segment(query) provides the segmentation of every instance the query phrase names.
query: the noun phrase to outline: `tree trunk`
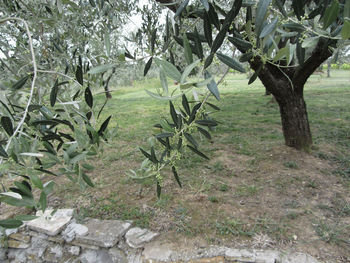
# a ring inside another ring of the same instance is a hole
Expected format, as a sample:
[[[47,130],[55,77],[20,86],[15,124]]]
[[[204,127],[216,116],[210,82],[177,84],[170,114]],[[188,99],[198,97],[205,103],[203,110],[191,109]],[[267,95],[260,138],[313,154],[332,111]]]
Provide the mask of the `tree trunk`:
[[[265,89],[265,96],[267,96],[271,95],[271,93],[266,87]]]
[[[106,84],[104,88],[105,90],[105,95],[107,99],[111,99],[112,97],[111,93],[110,92],[108,84],[107,86]]]
[[[111,99],[112,97],[112,96],[109,89],[109,83],[114,73],[115,73],[116,67],[114,67],[111,73],[106,80],[106,81],[103,82],[105,93],[106,99]]]
[[[282,98],[276,99],[279,105],[282,124],[283,133],[286,145],[295,148],[299,150],[309,150],[312,144],[312,138],[308,118],[306,107],[306,104],[302,95],[299,95],[291,91],[288,95]]]
[[[331,62],[331,58],[330,57],[327,61],[327,78],[330,78]]]

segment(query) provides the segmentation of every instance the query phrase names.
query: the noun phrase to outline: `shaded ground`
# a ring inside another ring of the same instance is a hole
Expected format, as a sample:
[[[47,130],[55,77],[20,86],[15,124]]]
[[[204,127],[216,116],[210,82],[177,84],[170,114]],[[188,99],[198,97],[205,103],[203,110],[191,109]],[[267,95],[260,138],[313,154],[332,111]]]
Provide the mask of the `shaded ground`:
[[[154,182],[145,182],[141,185],[124,175],[128,169],[137,169],[142,159],[137,147],[146,145],[145,134],[152,135],[151,126],[159,120],[158,114],[167,112],[167,105],[153,101],[137,92],[132,96],[115,94],[112,107],[120,127],[120,138],[106,147],[101,159],[94,162],[96,169],[90,174],[97,187],[83,191],[63,177],[55,179],[58,186],[55,193],[49,200],[51,207],[76,207],[78,220],[87,217],[97,217],[107,219],[133,219],[137,225],[161,232],[161,239],[181,240],[181,246],[206,246],[211,244],[244,247],[290,249],[310,254],[327,262],[350,262],[350,117],[348,105],[350,98],[350,87],[348,77],[340,74],[334,80],[338,87],[333,87],[329,81],[315,76],[309,82],[306,97],[313,136],[315,144],[310,153],[299,152],[283,145],[278,106],[263,96],[263,89],[257,84],[251,88],[237,88],[247,81],[240,76],[230,76],[222,90],[222,102],[217,103],[223,110],[214,116],[222,123],[214,134],[214,143],[201,141],[201,149],[212,158],[209,162],[187,155],[178,171],[184,187],[179,188],[169,171],[165,171],[162,197],[157,201]]]

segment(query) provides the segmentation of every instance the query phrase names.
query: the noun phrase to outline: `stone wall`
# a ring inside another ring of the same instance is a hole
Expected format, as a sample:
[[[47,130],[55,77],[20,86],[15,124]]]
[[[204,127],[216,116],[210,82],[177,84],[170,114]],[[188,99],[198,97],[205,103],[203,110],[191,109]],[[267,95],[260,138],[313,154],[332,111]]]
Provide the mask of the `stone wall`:
[[[236,249],[214,246],[195,250],[177,251],[176,246],[157,242],[158,233],[136,227],[129,221],[88,219],[79,225],[73,217],[73,209],[61,209],[52,214],[53,210],[48,210],[43,214],[38,212],[38,218],[27,223],[19,229],[6,230],[6,237],[2,239],[2,248],[0,248],[0,262],[9,263],[15,262],[19,263],[60,262],[105,263],[133,263],[180,262],[203,263],[235,262],[250,263],[317,263],[318,261],[310,256],[300,253],[288,254],[270,250],[260,250]]]

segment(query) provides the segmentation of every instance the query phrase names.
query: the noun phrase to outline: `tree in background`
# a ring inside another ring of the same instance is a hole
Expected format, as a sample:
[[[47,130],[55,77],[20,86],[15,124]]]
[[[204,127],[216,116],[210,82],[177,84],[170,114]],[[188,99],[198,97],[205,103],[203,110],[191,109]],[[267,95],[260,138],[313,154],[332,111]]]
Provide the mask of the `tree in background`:
[[[250,66],[255,72],[249,81],[250,84],[258,77],[262,82],[268,92],[274,95],[279,105],[284,136],[286,145],[299,149],[309,149],[312,144],[312,138],[303,93],[305,83],[312,73],[326,60],[332,55],[337,46],[350,37],[350,1],[327,0],[305,1],[262,0],[258,1],[232,1],[231,10],[225,9],[214,2],[203,0],[192,5],[187,0],[178,5],[170,0],[155,0],[159,3],[167,7],[175,13],[175,23],[180,23],[184,20],[201,20],[204,28],[204,36],[200,36],[210,47],[210,54],[199,54],[200,59],[205,56],[204,68],[209,67],[215,54],[220,61],[239,71],[242,67],[237,60],[219,52],[226,40],[230,41],[242,54],[240,62],[248,62]],[[245,23],[235,23],[238,14],[245,16]],[[175,32],[175,38],[182,34],[192,34],[191,29],[186,32]],[[213,28],[217,30],[217,34],[213,35]],[[190,44],[196,41],[190,40]]]

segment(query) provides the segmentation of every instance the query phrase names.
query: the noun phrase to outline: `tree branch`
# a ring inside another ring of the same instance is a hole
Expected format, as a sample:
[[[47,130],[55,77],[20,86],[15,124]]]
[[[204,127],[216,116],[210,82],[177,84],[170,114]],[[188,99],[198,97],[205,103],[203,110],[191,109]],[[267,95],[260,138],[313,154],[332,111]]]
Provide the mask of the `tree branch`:
[[[23,23],[25,27],[27,36],[28,36],[28,40],[33,66],[33,77],[31,85],[31,88],[29,96],[25,110],[21,119],[12,135],[9,139],[4,150],[7,151],[11,143],[13,138],[19,133],[21,132],[23,127],[22,127],[28,114],[29,107],[31,103],[34,94],[36,78],[37,78],[37,65],[34,51],[32,39],[30,30],[28,25],[26,21],[20,18],[14,17],[7,17],[9,18],[0,19],[0,24],[4,23],[5,22],[13,20],[18,21]],[[2,157],[0,160],[0,164],[2,163],[3,159]]]
[[[173,0],[154,0],[157,2],[165,6],[175,13],[177,10],[178,4],[177,2],[173,2]]]
[[[329,40],[322,38],[321,37],[317,44],[310,57],[301,65],[296,69],[294,75],[292,79],[294,84],[295,84],[295,91],[301,94],[302,94],[304,85],[311,74],[326,60],[330,57],[332,56],[333,52],[330,50],[329,45]]]
[[[0,58],[1,63],[13,74],[17,77],[20,77],[4,62],[6,61],[2,61],[4,60]]]

